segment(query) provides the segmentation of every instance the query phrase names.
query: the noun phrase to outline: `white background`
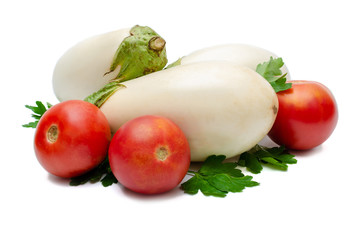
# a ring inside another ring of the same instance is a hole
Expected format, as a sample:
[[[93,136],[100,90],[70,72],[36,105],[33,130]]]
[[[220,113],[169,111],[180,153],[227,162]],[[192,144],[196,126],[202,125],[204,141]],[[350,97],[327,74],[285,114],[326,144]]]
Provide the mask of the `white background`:
[[[14,1],[0,2],[0,30],[1,132],[0,239],[221,239],[362,239],[361,154],[361,68],[362,42],[361,31],[362,17],[359,1],[307,1],[195,1],[120,1]],[[33,150],[33,130],[20,127],[31,120],[29,110],[25,109],[24,104],[33,104],[38,100],[56,103],[51,84],[52,72],[58,58],[70,47],[77,42],[93,35],[118,29],[131,27],[136,24],[150,26],[166,39],[169,62],[200,48],[224,43],[248,43],[270,50],[283,58],[291,73],[292,79],[314,80],[323,83],[331,89],[337,100],[339,108],[339,122],[334,134],[322,146],[310,151],[297,153],[298,164],[290,166],[287,173],[268,169],[253,178],[262,184],[257,187],[245,189],[242,193],[230,194],[225,198],[206,197],[199,193],[195,196],[187,195],[177,188],[170,192],[156,196],[144,196],[132,193],[119,185],[104,188],[99,184],[70,187],[66,181],[48,175],[37,162]]]

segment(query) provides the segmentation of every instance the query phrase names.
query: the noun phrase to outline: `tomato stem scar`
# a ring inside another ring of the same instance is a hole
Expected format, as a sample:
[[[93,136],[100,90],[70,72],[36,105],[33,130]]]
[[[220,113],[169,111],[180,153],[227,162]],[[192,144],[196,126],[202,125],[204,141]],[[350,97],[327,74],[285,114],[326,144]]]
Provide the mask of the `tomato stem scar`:
[[[157,159],[161,160],[162,161],[166,160],[166,159],[168,156],[169,155],[167,149],[164,147],[159,147],[161,148],[157,149],[156,153]]]
[[[52,143],[56,142],[56,141],[58,137],[58,130],[57,126],[53,125],[48,129],[47,134],[47,140]]]

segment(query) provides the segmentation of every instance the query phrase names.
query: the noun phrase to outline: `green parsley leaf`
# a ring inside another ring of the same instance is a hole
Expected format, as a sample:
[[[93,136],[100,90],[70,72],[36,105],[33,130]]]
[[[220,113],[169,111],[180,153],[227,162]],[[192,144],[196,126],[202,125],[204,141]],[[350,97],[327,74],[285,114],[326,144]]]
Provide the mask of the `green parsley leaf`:
[[[101,178],[101,182],[103,186],[103,187],[107,187],[113,185],[111,184],[115,184],[119,182],[118,181],[115,177],[111,171],[109,173],[108,171],[102,179]]]
[[[31,116],[37,121],[26,123],[28,124],[24,124],[21,126],[28,128],[36,128],[37,125],[40,119],[47,110],[48,109],[53,106],[50,103],[46,102],[47,107],[40,101],[36,101],[36,106],[25,105],[25,107],[31,110],[32,110],[33,114]]]
[[[226,158],[224,155],[220,155],[216,156],[217,155],[211,155],[213,156],[209,156],[199,170],[199,173],[206,176],[207,175],[213,175],[222,173],[226,173],[236,177],[243,177],[244,175],[241,171],[240,169],[236,169],[237,165],[237,163],[222,163],[225,159]]]
[[[252,155],[254,154],[248,152],[244,152],[239,158],[238,164],[241,166],[246,167],[251,172],[256,174],[261,172],[263,168],[259,159],[256,155]]]
[[[107,187],[113,184],[118,182],[114,175],[113,174],[110,167],[108,157],[105,160],[99,164],[96,168],[80,176],[72,178],[71,179],[69,184],[72,186],[77,186],[90,182],[92,183],[101,182],[104,187]]]
[[[209,183],[221,191],[228,192],[240,192],[246,187],[251,187],[259,185],[259,183],[252,181],[252,176],[235,177],[227,174],[218,174],[211,176],[208,180]]]
[[[209,196],[224,197],[227,195],[227,192],[219,190],[215,187],[210,184],[209,183],[205,177],[198,173],[194,173],[195,175],[187,181],[181,185],[181,187],[184,191],[186,193],[194,195],[195,194],[200,190],[205,196]]]
[[[222,163],[227,158],[223,155],[212,155],[207,158],[201,167],[197,172],[189,171],[189,175],[190,174],[194,175],[188,181],[184,182],[181,186],[185,193],[192,194],[196,194],[199,190],[206,196],[224,197],[230,192],[240,192],[246,187],[250,187],[259,185],[259,183],[252,181],[252,176],[246,176],[242,173],[240,169],[237,169],[238,165],[237,163]]]
[[[240,155],[238,165],[245,167],[251,172],[256,174],[261,172],[263,168],[261,164],[267,164],[279,169],[284,170],[288,170],[288,164],[294,164],[298,161],[294,158],[295,156],[287,152],[284,146],[270,148],[258,145],[255,146],[255,147],[248,151]]]
[[[282,71],[280,69],[284,64],[282,58],[276,58],[270,57],[270,61],[262,63],[257,66],[256,71],[258,73],[266,79],[271,85],[275,91],[276,92],[278,92],[286,90],[292,87],[292,83],[286,83],[286,74],[282,75]]]

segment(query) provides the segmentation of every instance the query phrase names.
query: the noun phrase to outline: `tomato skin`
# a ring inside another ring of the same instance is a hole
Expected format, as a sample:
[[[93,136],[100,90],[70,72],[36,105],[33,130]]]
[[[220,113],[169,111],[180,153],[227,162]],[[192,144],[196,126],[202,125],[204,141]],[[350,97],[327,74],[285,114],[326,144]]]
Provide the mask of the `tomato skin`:
[[[34,148],[36,156],[41,165],[50,173],[58,177],[69,178],[81,175],[97,166],[107,156],[107,152],[111,137],[110,127],[106,118],[102,112],[93,104],[79,100],[69,100],[55,105],[45,112],[38,123],[35,134],[34,143]]]
[[[167,118],[158,116],[146,115],[130,120],[120,127],[113,137],[109,150],[109,160],[112,171],[119,182],[125,187],[136,192],[146,194],[155,194],[168,191],[176,187],[182,180],[185,176],[189,168],[191,158],[189,145],[185,136],[179,127]]]
[[[292,83],[292,88],[285,91],[279,92],[277,93],[279,104],[279,108],[276,120],[271,130],[268,135],[273,141],[280,145],[285,145],[287,149],[302,150],[311,149],[322,144],[323,142],[327,140],[334,130],[338,120],[338,112],[336,100],[331,92],[327,87],[320,83],[312,81],[288,81]]]

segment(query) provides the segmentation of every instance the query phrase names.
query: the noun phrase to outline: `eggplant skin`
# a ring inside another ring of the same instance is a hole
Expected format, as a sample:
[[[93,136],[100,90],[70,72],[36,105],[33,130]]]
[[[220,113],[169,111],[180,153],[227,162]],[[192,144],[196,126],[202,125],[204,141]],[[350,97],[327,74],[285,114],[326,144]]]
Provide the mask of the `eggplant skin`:
[[[65,53],[58,61],[55,67],[53,75],[53,87],[55,94],[60,101],[75,99],[80,99],[82,100],[97,91],[110,82],[122,82],[148,74],[152,72],[162,70],[167,63],[165,40],[149,27],[136,25],[130,29],[124,29],[94,36],[83,41],[74,46]]]
[[[277,58],[279,57],[276,54],[265,49],[255,46],[247,44],[226,44],[222,45],[218,45],[198,50],[188,55],[181,58],[176,64],[180,64],[183,65],[197,62],[210,61],[227,61],[242,65],[250,68],[256,70],[257,65],[261,63],[269,61],[270,57]],[[285,64],[281,69],[282,73],[286,75],[287,80],[290,80],[290,74],[288,69]]]
[[[59,101],[63,101],[75,99],[82,100],[94,92],[99,90],[101,88],[117,75],[117,73],[106,74],[109,70],[111,64],[115,53],[120,44],[125,38],[129,36],[130,29],[123,29],[111,32],[94,36],[79,42],[68,50],[61,56],[56,65],[53,74],[53,89],[55,94]]]
[[[145,115],[156,115],[166,117],[176,123],[185,133],[190,145],[192,161],[203,161],[209,156],[215,154],[221,154],[231,158],[255,146],[269,131],[274,123],[278,107],[278,100],[275,92],[268,82],[252,69],[224,61],[210,61],[181,65],[177,66],[124,82],[125,87],[120,89],[112,95],[100,108],[107,118],[114,134],[124,123],[134,118]]]

